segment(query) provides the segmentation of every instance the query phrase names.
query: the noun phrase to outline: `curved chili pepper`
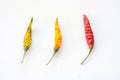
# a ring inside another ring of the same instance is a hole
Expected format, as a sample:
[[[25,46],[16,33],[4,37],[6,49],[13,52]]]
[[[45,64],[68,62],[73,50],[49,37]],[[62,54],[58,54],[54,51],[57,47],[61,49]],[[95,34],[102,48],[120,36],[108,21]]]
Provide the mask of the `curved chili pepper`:
[[[90,49],[88,54],[84,60],[83,60],[81,64],[83,64],[90,54],[93,48],[94,44],[94,37],[91,27],[90,23],[87,16],[85,15],[83,15],[83,18],[85,31],[86,40],[89,48]]]
[[[59,49],[61,45],[62,40],[62,36],[59,26],[58,22],[58,18],[56,18],[55,27],[55,39],[54,48],[54,52],[52,56],[46,65],[48,65],[53,58],[56,53]]]
[[[30,47],[32,39],[32,29],[33,17],[32,17],[29,24],[26,32],[24,38],[24,54],[21,62],[22,64],[25,57],[26,53]]]

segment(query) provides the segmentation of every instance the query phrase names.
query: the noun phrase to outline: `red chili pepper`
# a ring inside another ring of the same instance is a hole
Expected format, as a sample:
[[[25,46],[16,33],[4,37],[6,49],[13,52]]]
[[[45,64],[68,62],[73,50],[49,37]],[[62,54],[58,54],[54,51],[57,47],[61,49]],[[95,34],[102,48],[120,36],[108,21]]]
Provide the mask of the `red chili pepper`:
[[[93,48],[94,44],[94,37],[91,27],[90,23],[87,16],[85,15],[83,15],[83,19],[85,31],[86,40],[89,48],[90,49],[88,54],[84,60],[83,60],[81,64],[83,64],[90,54]]]

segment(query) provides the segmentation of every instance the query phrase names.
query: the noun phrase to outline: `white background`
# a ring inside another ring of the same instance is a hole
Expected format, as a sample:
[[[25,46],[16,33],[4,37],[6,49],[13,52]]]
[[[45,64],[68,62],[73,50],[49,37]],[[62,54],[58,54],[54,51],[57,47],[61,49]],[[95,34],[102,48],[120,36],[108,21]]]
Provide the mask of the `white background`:
[[[0,0],[0,80],[120,80],[120,49],[118,48],[120,44],[120,6],[120,0]],[[82,14],[86,14],[89,19],[94,33],[95,41],[95,45],[93,50],[91,54],[87,60],[84,65],[80,65],[80,63],[87,54],[89,50],[85,40],[85,37],[83,23],[83,18]],[[59,51],[51,62],[48,66],[45,65],[52,55],[53,54],[54,38],[54,26],[56,17],[59,17],[59,22],[63,37],[63,41],[61,47]],[[20,63],[23,56],[23,38],[32,15],[34,20],[32,30],[33,28],[33,39],[31,47],[28,52],[26,56],[23,64]]]

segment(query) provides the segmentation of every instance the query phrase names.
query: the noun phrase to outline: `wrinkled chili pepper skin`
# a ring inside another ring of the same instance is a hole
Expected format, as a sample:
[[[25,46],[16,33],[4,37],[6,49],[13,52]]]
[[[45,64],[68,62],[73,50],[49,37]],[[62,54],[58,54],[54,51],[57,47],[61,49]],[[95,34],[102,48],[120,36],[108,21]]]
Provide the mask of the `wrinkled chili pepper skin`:
[[[23,45],[24,45],[24,55],[22,60],[21,62],[22,64],[26,53],[30,47],[32,39],[32,29],[33,17],[32,17],[28,26],[26,33],[25,33]]]
[[[58,21],[58,18],[56,18],[55,27],[55,37],[54,42],[55,40],[54,47],[54,52],[51,58],[46,65],[48,65],[56,53],[59,49],[61,45],[62,40],[62,36],[61,32]]]
[[[83,15],[84,23],[85,31],[86,39],[88,46],[93,46],[94,44],[94,36],[91,28],[90,23],[86,15]]]
[[[91,52],[93,48],[94,44],[94,37],[91,27],[88,17],[85,15],[83,15],[83,20],[85,32],[86,41],[90,50],[86,58],[83,60],[81,64],[83,64],[86,59],[87,59]]]

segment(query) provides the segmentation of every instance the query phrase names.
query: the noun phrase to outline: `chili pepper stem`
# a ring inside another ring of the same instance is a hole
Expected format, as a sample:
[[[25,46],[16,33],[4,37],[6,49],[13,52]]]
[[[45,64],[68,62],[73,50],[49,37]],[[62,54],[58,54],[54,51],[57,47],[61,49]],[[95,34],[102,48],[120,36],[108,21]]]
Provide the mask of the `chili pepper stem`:
[[[48,62],[47,62],[46,66],[50,63],[54,56],[58,50],[59,49],[54,48],[54,52],[52,56]]]
[[[23,63],[26,53],[26,51],[25,51],[22,59],[21,64]]]
[[[54,53],[50,59],[47,63],[46,66],[50,63],[54,56],[56,52],[55,50]]]
[[[90,49],[88,54],[85,58],[81,63],[82,65],[84,63],[89,56],[93,48],[93,46],[89,46],[89,50]]]

